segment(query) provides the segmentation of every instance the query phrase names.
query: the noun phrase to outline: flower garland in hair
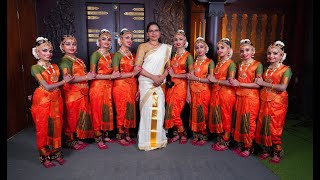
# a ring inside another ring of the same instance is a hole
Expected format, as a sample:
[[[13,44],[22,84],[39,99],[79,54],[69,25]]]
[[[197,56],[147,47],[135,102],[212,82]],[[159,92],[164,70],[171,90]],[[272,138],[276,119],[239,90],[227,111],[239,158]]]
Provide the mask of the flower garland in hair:
[[[38,37],[36,40],[36,45],[37,43],[36,47],[34,47],[32,48],[32,52],[33,56],[37,59],[40,59],[37,52],[37,46],[38,46],[43,43],[47,41],[48,41],[48,39],[43,37]]]
[[[285,44],[281,41],[276,41],[274,44],[274,46],[276,46],[280,48],[281,50],[282,52],[283,50],[283,55],[281,60],[281,64],[286,58],[287,53],[284,52],[284,50]]]
[[[96,44],[99,48],[100,46],[99,39],[100,35],[104,33],[108,33],[111,34],[109,30],[105,29],[102,29],[99,34],[99,36],[96,41]]]
[[[205,43],[205,39],[202,37],[197,37],[196,39],[196,43],[198,41],[203,41],[205,44],[207,48],[206,54],[207,52],[208,54],[209,48],[206,42]]]
[[[229,58],[231,58],[233,54],[233,49],[231,47],[231,42],[229,38],[223,38],[218,42],[222,42],[228,46],[229,46],[230,50],[229,55],[228,53]],[[227,44],[228,41],[229,44]]]
[[[184,30],[179,30],[175,33],[180,34],[181,34],[186,37],[185,32]],[[184,45],[184,48],[187,48],[189,43],[188,43],[187,39],[185,39],[186,41]]]
[[[120,47],[121,45],[122,47],[121,38],[120,37],[117,39],[117,42]],[[122,30],[121,28],[120,35],[121,37],[121,33],[124,32],[129,31],[127,28],[123,28]],[[125,33],[123,33],[123,34],[124,34]]]

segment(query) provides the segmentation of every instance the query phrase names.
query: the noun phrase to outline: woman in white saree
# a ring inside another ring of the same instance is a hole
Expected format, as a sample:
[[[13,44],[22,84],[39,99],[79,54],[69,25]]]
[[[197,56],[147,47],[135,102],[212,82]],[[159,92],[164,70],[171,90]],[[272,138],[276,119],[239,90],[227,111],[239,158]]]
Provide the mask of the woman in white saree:
[[[146,151],[164,147],[167,145],[167,140],[166,133],[163,127],[165,111],[165,95],[162,86],[168,73],[165,67],[169,67],[169,62],[172,46],[167,44],[162,44],[159,40],[161,34],[159,25],[154,22],[150,22],[147,26],[147,35],[149,39],[146,43],[139,44],[136,57],[137,58],[136,65],[138,66],[142,66],[142,70],[138,79],[139,83],[140,101],[140,120],[138,136],[138,149]]]

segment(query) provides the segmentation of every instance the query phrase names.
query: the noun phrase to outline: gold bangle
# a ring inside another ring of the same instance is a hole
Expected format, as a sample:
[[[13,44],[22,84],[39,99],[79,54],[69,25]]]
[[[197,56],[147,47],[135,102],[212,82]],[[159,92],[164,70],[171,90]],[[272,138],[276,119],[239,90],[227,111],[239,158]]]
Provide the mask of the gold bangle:
[[[240,87],[240,81],[238,87],[239,89]]]
[[[111,80],[111,75],[109,75],[109,80]]]
[[[219,87],[220,81],[220,80],[218,80],[217,84]]]
[[[272,91],[274,87],[274,84],[270,83],[272,84],[271,89]]]
[[[134,77],[134,73],[132,72],[131,74],[133,75],[130,77]]]
[[[62,82],[65,83],[67,82],[63,79]]]
[[[88,80],[88,76],[86,74],[85,78],[86,76],[86,83]]]
[[[202,82],[200,80],[200,76],[198,79],[199,82]]]

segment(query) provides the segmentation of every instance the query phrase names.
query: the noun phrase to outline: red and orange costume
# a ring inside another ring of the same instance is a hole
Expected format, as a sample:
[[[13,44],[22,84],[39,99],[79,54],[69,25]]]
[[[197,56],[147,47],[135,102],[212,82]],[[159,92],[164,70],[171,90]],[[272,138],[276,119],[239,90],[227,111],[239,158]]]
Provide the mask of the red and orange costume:
[[[230,137],[233,109],[236,99],[235,88],[231,86],[226,86],[220,85],[217,83],[212,85],[211,97],[209,117],[209,129],[211,133],[215,133],[219,134],[218,141],[223,145],[228,146]],[[222,80],[226,80],[230,77],[233,78],[236,72],[236,64],[230,59],[222,63],[218,63],[214,70],[214,76],[218,81]]]
[[[128,78],[122,79],[118,79],[114,80],[113,97],[115,102],[116,112],[117,114],[116,119],[118,131],[117,138],[122,140],[125,136],[129,136],[129,128],[136,128],[136,101],[135,99],[137,91],[137,79],[133,76]],[[128,73],[133,72],[134,67],[135,63],[135,54],[132,54],[132,56],[123,56],[120,52],[116,52],[112,60],[112,67],[119,67],[119,71],[122,73]]]
[[[62,93],[64,100],[65,106],[64,131],[66,138],[67,146],[72,147],[77,141],[76,137],[80,139],[93,138],[94,135],[91,118],[90,117],[90,111],[89,96],[88,98],[89,93],[89,89],[88,82],[80,82],[78,83],[67,83],[63,85],[62,89]],[[84,63],[80,58],[74,59],[68,56],[64,56],[61,61],[59,65],[62,72],[66,68],[68,73],[75,77],[78,76],[86,76],[86,68]]]
[[[254,140],[256,127],[256,121],[258,116],[260,103],[259,96],[259,89],[247,88],[242,87],[238,87],[236,91],[237,98],[235,106],[235,118],[232,123],[233,133],[234,140],[239,143],[243,143],[245,149],[251,149],[253,140]],[[238,69],[238,73],[237,80],[241,83],[250,83],[254,82],[255,77],[261,77],[263,72],[263,66],[259,61],[253,60],[252,62],[246,65],[240,65]]]
[[[171,81],[174,82],[174,86],[172,88],[168,88],[166,92],[166,109],[164,121],[164,128],[167,129],[175,127],[178,131],[175,131],[174,135],[178,135],[179,133],[179,136],[186,135],[185,129],[183,125],[183,122],[180,116],[183,109],[185,105],[186,101],[188,83],[188,79],[177,78],[173,78],[172,76]],[[185,51],[181,56],[180,58],[176,58],[174,53],[171,57],[173,57],[172,58],[170,62],[172,68],[175,74],[184,74],[188,72],[188,67],[193,64],[193,58],[191,54],[189,52]]]
[[[255,140],[258,144],[262,144],[270,149],[273,145],[273,151],[278,152],[282,151],[281,138],[286,116],[288,104],[288,95],[286,91],[280,92],[275,90],[268,87],[264,87],[260,92],[260,96],[261,104],[259,116],[257,123],[256,136]],[[292,75],[290,67],[285,65],[281,65],[281,66],[272,72],[264,71],[263,78],[266,82],[274,84],[288,84]]]
[[[113,82],[111,79],[107,80],[103,79],[95,79],[91,81],[89,94],[91,107],[91,115],[92,121],[96,142],[102,141],[102,136],[108,137],[108,132],[114,129],[113,117],[113,113],[112,94]],[[112,66],[112,58],[113,54],[106,56],[102,55],[99,51],[95,51],[90,58],[90,64],[95,65],[96,69],[96,74],[107,75],[111,75],[113,71]]]
[[[31,110],[32,116],[35,124],[36,132],[36,141],[38,150],[40,154],[40,160],[43,161],[50,156],[58,155],[61,156],[61,142],[63,110],[63,102],[60,89],[56,88],[50,91],[48,91],[40,85],[41,86],[37,87],[33,94]],[[31,68],[31,72],[34,77],[39,81],[43,79],[49,84],[53,84],[57,82],[59,78],[60,72],[58,67],[56,64],[52,64],[50,68],[45,69],[39,65],[33,65]],[[50,151],[50,147],[52,148]]]
[[[193,137],[196,138],[207,141],[207,136],[208,132],[207,130],[208,126],[207,124],[208,122],[209,108],[211,93],[211,88],[209,83],[203,83],[196,81],[190,81],[191,101],[191,112],[189,120],[190,127],[193,132]],[[210,70],[214,68],[214,63],[211,59],[207,58],[201,63],[197,61],[194,64],[194,75],[199,78],[207,78],[208,75]]]

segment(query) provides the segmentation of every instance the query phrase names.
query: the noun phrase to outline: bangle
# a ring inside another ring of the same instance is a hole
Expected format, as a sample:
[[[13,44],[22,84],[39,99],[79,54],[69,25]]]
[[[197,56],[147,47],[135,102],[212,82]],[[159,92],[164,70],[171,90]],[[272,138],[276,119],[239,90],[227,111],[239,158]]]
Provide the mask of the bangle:
[[[132,72],[131,74],[133,75],[130,77],[134,77],[134,73]]]
[[[272,91],[274,87],[274,84],[270,83],[272,84],[271,89]]]
[[[109,75],[109,80],[111,80],[111,75]]]
[[[200,76],[198,79],[199,82],[202,82],[200,80]]]
[[[219,87],[220,80],[218,80],[217,84]]]
[[[88,76],[86,74],[85,79],[86,77],[86,83],[88,80]]]
[[[240,81],[238,87],[239,89],[240,87]]]
[[[67,82],[63,79],[62,82],[65,83]]]

